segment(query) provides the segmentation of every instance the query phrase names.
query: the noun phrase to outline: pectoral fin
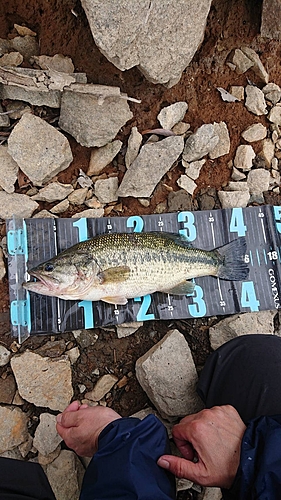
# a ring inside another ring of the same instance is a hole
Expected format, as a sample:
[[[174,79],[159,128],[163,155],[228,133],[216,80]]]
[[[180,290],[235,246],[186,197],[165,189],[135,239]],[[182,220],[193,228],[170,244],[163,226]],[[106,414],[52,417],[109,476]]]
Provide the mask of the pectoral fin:
[[[119,283],[125,281],[129,278],[130,274],[130,268],[127,266],[120,266],[116,267],[112,267],[99,272],[98,275],[99,281],[100,279],[100,284],[117,283]]]
[[[126,297],[117,297],[112,296],[114,297],[103,297],[101,300],[108,303],[118,305],[126,305],[127,303],[128,302]]]
[[[166,290],[162,290],[166,293],[172,294],[175,295],[188,295],[193,293],[194,291],[195,285],[193,282],[189,281],[184,281],[180,283],[172,288]]]

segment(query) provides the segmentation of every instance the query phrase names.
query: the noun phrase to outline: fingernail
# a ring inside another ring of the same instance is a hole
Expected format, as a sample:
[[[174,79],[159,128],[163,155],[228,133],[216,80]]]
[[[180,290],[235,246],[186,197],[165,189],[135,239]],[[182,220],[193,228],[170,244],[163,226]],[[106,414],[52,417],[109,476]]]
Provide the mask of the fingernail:
[[[62,414],[58,414],[56,417],[57,424],[58,422],[60,425],[62,418]]]
[[[170,465],[170,464],[167,460],[160,458],[157,463],[158,463],[158,465],[165,469],[169,469]]]

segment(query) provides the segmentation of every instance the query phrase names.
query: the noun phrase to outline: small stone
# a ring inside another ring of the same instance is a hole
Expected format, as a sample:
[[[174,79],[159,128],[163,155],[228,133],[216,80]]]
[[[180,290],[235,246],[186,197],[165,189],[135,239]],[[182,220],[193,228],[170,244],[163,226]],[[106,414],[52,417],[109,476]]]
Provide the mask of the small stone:
[[[264,93],[259,88],[252,85],[247,85],[245,90],[246,92],[246,98],[245,105],[248,110],[249,111],[258,116],[267,114],[267,107],[266,105]]]
[[[218,123],[214,122],[214,131],[215,133],[219,138],[218,144],[209,152],[209,156],[211,159],[215,159],[219,157],[223,156],[229,153],[230,149],[230,139],[228,130],[227,126],[225,122],[222,122]]]
[[[253,142],[261,140],[265,138],[267,134],[267,128],[263,125],[261,123],[257,123],[250,126],[241,133],[241,135],[243,139],[250,143]]]
[[[168,211],[170,212],[187,211],[191,210],[192,204],[192,196],[182,189],[178,191],[174,192],[173,191],[169,193],[168,198]]]
[[[88,192],[88,188],[81,188],[73,191],[68,197],[69,202],[73,204],[74,205],[82,205],[85,201]]]
[[[111,177],[107,179],[97,180],[95,183],[95,195],[101,203],[110,203],[118,200],[117,192],[118,188],[118,178],[116,177]]]
[[[85,349],[95,344],[99,338],[97,332],[94,330],[76,330],[72,332],[78,344],[79,344],[82,349]]]
[[[198,128],[198,129],[194,134],[190,135],[186,141],[185,146],[183,153],[183,159],[188,162],[190,162],[201,159],[204,156],[214,150],[214,148],[218,145],[219,137],[216,132],[214,124],[205,124]]]
[[[241,172],[235,167],[233,167],[232,176],[231,174],[231,179],[234,181],[240,181],[246,178],[246,175]]]
[[[14,27],[20,36],[27,36],[25,35],[33,36],[37,36],[37,33],[28,28],[29,27],[19,25],[15,23],[14,26]]]
[[[230,89],[230,93],[240,101],[243,101],[244,99],[244,87],[242,86],[231,86]]]
[[[248,56],[239,49],[235,49],[232,59],[232,63],[235,65],[235,69],[237,73],[242,74],[244,73],[254,65],[253,61],[250,60]]]
[[[0,59],[0,67],[16,67],[20,65],[23,61],[23,55],[18,52],[11,52],[7,54],[4,54]]]
[[[137,331],[142,325],[143,327],[143,322],[129,322],[131,323],[126,323],[118,325],[117,324],[116,330],[117,328],[117,337],[119,338],[123,338],[131,335]]]
[[[172,131],[177,135],[185,135],[186,133],[190,128],[190,123],[180,122],[178,123],[172,127]]]
[[[2,345],[0,343],[0,366],[2,367],[9,363],[10,358],[11,356],[11,352]]]
[[[88,176],[94,175],[98,175],[108,164],[110,164],[119,152],[122,146],[122,142],[118,140],[109,143],[102,147],[98,148],[94,148],[91,153],[90,161],[89,166],[87,173]]]
[[[16,391],[16,383],[13,375],[11,374],[4,379],[0,377],[0,404],[12,404]]]
[[[81,484],[80,479],[83,474],[83,466],[74,452],[69,450],[62,450],[58,457],[52,462],[46,466],[46,474],[52,489],[57,500],[76,500],[79,498],[80,484]]]
[[[0,218],[4,219],[8,219],[13,218],[13,216],[21,218],[30,218],[35,210],[39,207],[38,203],[30,198],[29,196],[22,194],[15,193],[9,194],[4,191],[0,191]]]
[[[33,200],[41,201],[45,201],[51,203],[58,200],[61,200],[67,197],[71,193],[75,190],[74,189],[71,184],[62,184],[58,182],[54,182],[49,184],[45,187],[40,190],[37,194],[32,197]]]
[[[35,55],[39,54],[39,49],[40,51],[39,45],[37,41],[34,37],[35,36],[25,35],[24,37],[20,36],[14,38],[10,40],[11,46],[14,50],[20,52],[23,56],[26,61],[28,61]]]
[[[177,180],[177,184],[188,193],[192,195],[194,195],[193,194],[197,187],[197,184],[189,177],[185,175],[181,175],[179,179]]]
[[[238,146],[235,154],[234,163],[235,167],[244,171],[248,171],[252,169],[254,157],[256,156],[252,146],[248,145],[242,145]]]
[[[40,55],[34,57],[34,61],[39,65],[41,69],[46,70],[53,70],[59,72],[70,74],[74,73],[75,69],[71,58],[60,54],[55,54],[54,56]]]
[[[249,47],[245,46],[241,47],[242,52],[253,62],[253,66],[252,69],[257,76],[265,83],[268,83],[269,79],[269,76],[264,67],[258,55],[254,50]]]
[[[40,422],[36,429],[34,436],[33,443],[34,447],[43,455],[45,456],[51,453],[56,450],[62,439],[59,435],[56,430],[56,416],[49,413],[40,413]]]
[[[273,157],[271,164],[272,169],[276,171],[277,171],[279,167],[278,163],[278,159],[275,157]]]
[[[25,413],[22,412],[19,408],[5,407],[0,406],[0,419],[1,423],[0,446],[0,452],[1,454],[7,450],[11,450],[16,447],[22,443],[27,440],[28,434],[27,427],[28,419]]]
[[[32,219],[33,218],[56,218],[58,217],[54,214],[45,209],[44,209],[33,215]]]
[[[125,157],[125,164],[128,169],[131,164],[132,164],[137,157],[142,143],[142,138],[143,140],[142,134],[138,133],[137,127],[132,127],[130,136],[129,136],[127,149]]]
[[[14,187],[15,182],[16,182],[19,169],[18,165],[13,159],[8,152],[8,147],[1,144],[0,149],[0,186],[8,193],[13,193],[15,188]]]
[[[89,207],[89,208],[98,209],[103,208],[104,205],[94,196],[93,197],[85,201],[85,205]]]
[[[60,339],[61,340],[52,341],[48,341],[42,346],[37,349],[36,348],[36,353],[44,357],[48,357],[52,358],[59,357],[65,352],[66,348],[66,344],[64,340]]]
[[[99,208],[95,209],[88,209],[81,212],[77,213],[72,216],[72,218],[79,218],[83,217],[88,218],[96,218],[103,217],[104,213],[104,209],[102,208]]]
[[[163,108],[160,112],[157,117],[160,124],[163,129],[171,130],[175,125],[183,119],[188,108],[188,104],[185,102],[177,102],[169,106]]]
[[[138,198],[139,203],[146,208],[150,206],[150,200],[146,198]]]
[[[154,210],[154,213],[157,214],[161,214],[166,212],[167,210],[167,204],[166,199],[165,201],[158,203]]]
[[[68,357],[71,363],[71,365],[75,364],[78,359],[80,356],[80,352],[78,347],[74,347],[66,352],[66,354]]]
[[[118,381],[118,378],[110,374],[106,374],[101,377],[96,384],[93,390],[92,391],[85,394],[85,397],[93,401],[100,401],[112,388]]]
[[[44,455],[39,452],[38,453],[38,463],[43,466],[45,466],[53,462],[59,455],[61,451],[61,445],[57,445],[59,446],[52,452],[46,455]]]
[[[15,120],[19,119],[26,113],[31,113],[31,107],[27,104],[21,101],[14,100],[12,101],[8,101],[5,106],[6,110],[10,111],[9,116],[10,119],[14,119]]]
[[[268,169],[269,168],[271,167],[271,163],[274,156],[275,150],[275,146],[271,139],[265,139],[263,142],[261,151],[259,154],[259,156],[265,160],[265,165]]]
[[[227,187],[227,190],[230,191],[248,191],[249,193],[249,188],[247,182],[237,181],[236,182],[230,181]]]
[[[68,199],[64,199],[66,200],[63,200],[52,208],[50,210],[51,213],[54,214],[59,214],[64,212],[67,210],[68,210],[70,204]]]
[[[250,196],[249,192],[245,191],[235,191],[231,192],[225,191],[218,191],[218,195],[222,208],[246,207],[250,199]]]
[[[258,195],[264,192],[269,190],[270,174],[271,173],[267,170],[263,169],[254,169],[249,172],[247,179],[247,183],[249,188],[250,194]]]
[[[281,124],[281,106],[279,105],[275,105],[270,111],[268,115],[268,117],[269,121],[275,124],[280,126]]]

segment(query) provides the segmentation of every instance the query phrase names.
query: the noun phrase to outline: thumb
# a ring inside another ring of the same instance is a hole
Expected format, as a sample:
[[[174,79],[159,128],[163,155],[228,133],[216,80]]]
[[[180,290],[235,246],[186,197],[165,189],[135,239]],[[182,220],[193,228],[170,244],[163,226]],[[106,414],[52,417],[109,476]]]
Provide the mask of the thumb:
[[[157,464],[161,467],[169,471],[179,478],[184,478],[194,482],[198,481],[198,464],[185,459],[170,455],[163,455],[158,459]]]
[[[77,411],[68,411],[57,415],[56,420],[57,421],[57,425],[61,426],[65,428],[75,427],[78,426],[79,416]]]

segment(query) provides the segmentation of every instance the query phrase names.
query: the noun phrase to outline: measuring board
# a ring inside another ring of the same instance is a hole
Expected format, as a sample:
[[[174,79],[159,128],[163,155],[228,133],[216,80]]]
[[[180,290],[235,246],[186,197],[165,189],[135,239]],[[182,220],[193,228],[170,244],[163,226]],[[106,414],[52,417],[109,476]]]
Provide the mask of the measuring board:
[[[225,209],[209,211],[187,211],[157,215],[106,218],[54,219],[12,219],[7,221],[7,235],[12,334],[21,342],[30,335],[63,332],[125,323],[129,322],[161,319],[168,320],[230,314],[263,310],[279,309],[280,305],[281,222],[281,206],[259,206],[257,207]],[[101,301],[96,302],[84,301],[69,301],[27,292],[21,285],[28,279],[28,270],[53,257],[70,246],[99,234],[114,232],[140,232],[161,231],[179,233],[187,237],[194,247],[210,250],[222,246],[238,237],[245,236],[247,244],[247,251],[245,259],[249,266],[250,273],[246,281],[228,281],[212,277],[194,278],[195,288],[193,294],[185,296],[176,296],[158,292],[153,294],[128,300],[128,304],[115,306]]]

